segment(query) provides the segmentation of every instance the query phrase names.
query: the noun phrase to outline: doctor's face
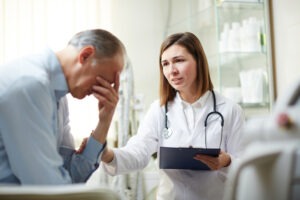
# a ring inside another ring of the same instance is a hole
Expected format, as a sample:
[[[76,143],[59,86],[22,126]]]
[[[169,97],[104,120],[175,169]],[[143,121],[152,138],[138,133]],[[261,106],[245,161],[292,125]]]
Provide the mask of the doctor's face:
[[[196,81],[197,71],[196,67],[197,65],[195,60],[193,56],[182,46],[176,44],[171,46],[162,53],[161,60],[161,64],[163,68],[163,73],[169,83],[173,88],[181,93],[189,93],[197,89]]]

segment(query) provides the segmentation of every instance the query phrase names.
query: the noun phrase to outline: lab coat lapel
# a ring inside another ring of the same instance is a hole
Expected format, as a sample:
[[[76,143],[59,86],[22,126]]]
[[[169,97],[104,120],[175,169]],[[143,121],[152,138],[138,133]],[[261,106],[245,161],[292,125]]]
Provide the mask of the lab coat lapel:
[[[186,119],[181,102],[180,101],[175,99],[174,102],[169,104],[169,109],[167,114],[168,118],[168,126],[171,127],[176,130],[177,128],[177,130],[181,129],[187,132],[189,132]]]

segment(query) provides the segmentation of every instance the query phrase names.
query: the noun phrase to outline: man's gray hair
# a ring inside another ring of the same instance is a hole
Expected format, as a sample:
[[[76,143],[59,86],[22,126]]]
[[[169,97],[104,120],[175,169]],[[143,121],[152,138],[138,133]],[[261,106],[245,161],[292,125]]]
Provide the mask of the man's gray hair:
[[[124,45],[123,44],[118,38],[108,31],[101,29],[93,29],[91,30],[86,30],[78,33],[74,35],[71,39],[68,44],[80,49],[88,45],[92,45],[96,50],[96,56],[99,58],[109,58],[114,56],[119,53],[126,54]]]

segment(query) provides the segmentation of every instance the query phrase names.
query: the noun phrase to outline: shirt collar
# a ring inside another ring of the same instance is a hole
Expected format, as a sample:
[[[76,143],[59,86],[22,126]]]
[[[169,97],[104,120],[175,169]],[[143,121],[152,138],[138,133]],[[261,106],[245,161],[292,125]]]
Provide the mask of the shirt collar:
[[[54,52],[50,49],[47,50],[48,57],[47,64],[48,65],[47,67],[49,71],[50,80],[51,82],[51,86],[55,94],[55,96],[58,103],[59,99],[64,96],[69,92],[67,84],[66,79],[62,70],[62,67],[57,57]]]
[[[187,108],[185,107],[190,106],[197,108],[203,107],[205,105],[207,100],[209,96],[210,91],[206,91],[198,100],[191,104],[183,100],[180,96],[178,92],[176,94],[175,101],[176,101],[180,102],[183,108]]]

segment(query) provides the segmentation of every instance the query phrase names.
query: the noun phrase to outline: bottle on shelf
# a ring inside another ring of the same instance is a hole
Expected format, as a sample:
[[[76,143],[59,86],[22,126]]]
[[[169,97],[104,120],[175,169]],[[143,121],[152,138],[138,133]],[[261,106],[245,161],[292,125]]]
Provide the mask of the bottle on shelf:
[[[262,42],[262,35],[265,35],[265,33],[262,33],[263,27],[262,28],[262,23],[255,17],[250,17],[247,19],[243,19],[242,23],[238,22],[232,22],[231,25],[227,22],[223,24],[223,30],[220,34],[219,49],[221,53],[228,52],[261,52],[263,48],[264,42]]]

